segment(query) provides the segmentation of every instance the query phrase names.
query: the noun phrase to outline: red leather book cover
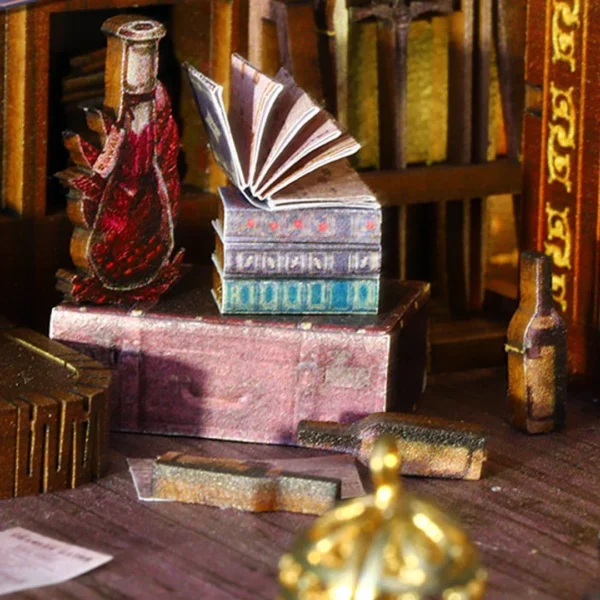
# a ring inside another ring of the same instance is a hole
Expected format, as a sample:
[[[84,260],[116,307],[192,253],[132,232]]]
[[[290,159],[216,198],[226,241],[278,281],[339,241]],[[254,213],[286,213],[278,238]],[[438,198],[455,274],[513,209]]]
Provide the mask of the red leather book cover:
[[[209,278],[191,273],[173,293],[148,312],[109,307],[79,307],[65,303],[53,310],[50,336],[114,368],[112,424],[116,430],[188,435],[255,442],[293,443],[299,420],[351,421],[373,412],[392,410],[411,411],[423,389],[426,368],[428,284],[417,282],[386,282],[383,288],[382,310],[378,316],[340,316],[226,317],[219,314],[209,293]]]
[[[524,117],[523,164],[524,174],[524,246],[546,252],[553,260],[552,288],[554,300],[568,327],[569,372],[573,375],[593,375],[598,336],[599,270],[600,253],[596,249],[599,236],[598,202],[600,197],[598,174],[598,163],[600,156],[599,86],[600,82],[600,3],[590,0],[528,0],[526,75],[526,109]]]

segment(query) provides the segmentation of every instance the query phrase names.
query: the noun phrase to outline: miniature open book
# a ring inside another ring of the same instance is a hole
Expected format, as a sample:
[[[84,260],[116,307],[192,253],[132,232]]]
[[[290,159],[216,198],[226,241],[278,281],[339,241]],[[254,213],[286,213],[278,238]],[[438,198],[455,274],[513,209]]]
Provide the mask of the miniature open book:
[[[376,198],[344,159],[359,150],[360,144],[346,132],[296,84],[291,76],[282,68],[274,79],[258,71],[240,56],[233,54],[231,67],[230,104],[227,114],[223,101],[223,88],[187,64],[186,68],[215,158],[233,184],[256,206],[270,210],[330,206],[361,207],[376,204]]]

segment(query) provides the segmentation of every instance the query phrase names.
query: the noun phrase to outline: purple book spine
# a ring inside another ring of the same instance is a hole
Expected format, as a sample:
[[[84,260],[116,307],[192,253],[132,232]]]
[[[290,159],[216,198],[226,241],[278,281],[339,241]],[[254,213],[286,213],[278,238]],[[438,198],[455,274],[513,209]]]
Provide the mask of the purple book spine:
[[[303,278],[307,277],[326,278],[375,278],[381,273],[381,248],[377,246],[349,246],[329,244],[232,243],[224,245],[218,236],[215,257],[223,274],[228,277]]]
[[[275,211],[267,211],[250,205],[236,189],[230,186],[219,190],[222,202],[220,208],[221,212],[219,220],[225,242],[235,241],[262,242],[313,243],[341,243],[379,245],[381,241],[381,226],[382,218],[380,206],[369,208],[309,208]]]

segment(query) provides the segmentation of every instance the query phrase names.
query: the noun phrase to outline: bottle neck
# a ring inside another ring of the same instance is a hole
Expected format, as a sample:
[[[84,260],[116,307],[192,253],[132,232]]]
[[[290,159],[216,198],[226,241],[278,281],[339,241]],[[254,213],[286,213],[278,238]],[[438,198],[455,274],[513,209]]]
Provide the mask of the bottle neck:
[[[110,19],[105,22],[102,29],[107,36],[107,54],[105,74],[105,107],[113,111],[117,121],[121,121],[125,104],[137,104],[154,91],[157,84],[158,60],[158,47],[160,40],[165,34],[165,29],[160,23],[139,17],[121,15]]]
[[[542,253],[536,252],[523,252],[521,256],[520,275],[520,307],[530,312],[548,316],[553,309],[552,286],[552,273],[551,275],[552,263],[550,257]]]

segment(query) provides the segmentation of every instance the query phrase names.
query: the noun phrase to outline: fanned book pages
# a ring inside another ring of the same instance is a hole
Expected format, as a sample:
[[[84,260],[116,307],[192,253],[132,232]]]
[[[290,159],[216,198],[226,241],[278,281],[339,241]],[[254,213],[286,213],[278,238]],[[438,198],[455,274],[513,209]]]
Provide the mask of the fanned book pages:
[[[296,84],[291,76],[282,68],[274,79],[260,72],[238,55],[233,54],[231,66],[231,94],[229,112],[224,109],[223,88],[190,65],[185,66],[215,158],[231,181],[255,206],[269,210],[277,210],[308,207],[354,207],[359,208],[377,205],[376,198],[345,159],[361,147],[326,111],[321,108]]]

